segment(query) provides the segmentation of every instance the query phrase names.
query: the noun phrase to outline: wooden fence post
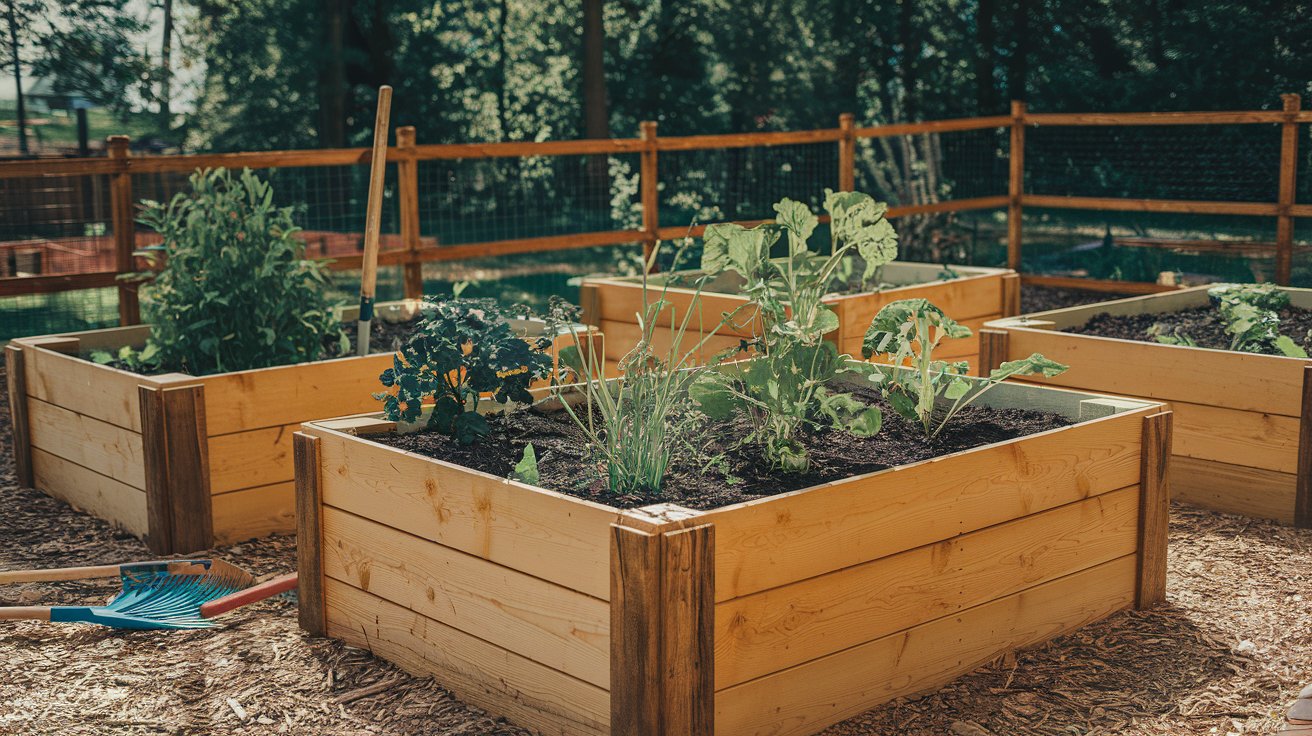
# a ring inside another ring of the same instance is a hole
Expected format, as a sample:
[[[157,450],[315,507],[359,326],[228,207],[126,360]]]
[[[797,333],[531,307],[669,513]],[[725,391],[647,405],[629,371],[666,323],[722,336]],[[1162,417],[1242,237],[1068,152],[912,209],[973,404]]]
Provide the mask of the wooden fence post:
[[[28,412],[28,397],[26,390],[25,355],[19,343],[12,342],[5,346],[6,373],[10,412],[13,456],[17,483],[25,487],[34,487],[31,453],[31,445]]]
[[[640,126],[640,136],[644,144],[641,154],[641,180],[642,228],[646,235],[644,242],[644,264],[649,261],[658,240],[659,220],[658,209],[659,205],[657,156],[657,123],[653,121],[641,121]],[[651,270],[656,270],[654,263]]]
[[[1285,120],[1282,124],[1281,159],[1280,163],[1276,241],[1276,257],[1275,282],[1281,285],[1289,285],[1291,279],[1294,229],[1294,223],[1291,210],[1294,203],[1297,171],[1298,128],[1297,115],[1301,107],[1301,97],[1296,94],[1286,94],[1282,96]]]
[[[135,230],[131,174],[129,168],[129,137],[124,135],[108,136],[109,157],[118,163],[111,177],[111,208],[112,228],[115,246],[115,270],[120,275],[134,272]],[[121,326],[140,324],[139,303],[135,285],[120,282],[118,286],[119,316]]]
[[[1167,545],[1169,530],[1169,471],[1172,443],[1172,412],[1165,411],[1144,418],[1142,438],[1138,544],[1138,563],[1135,608],[1142,611],[1165,602],[1167,568]]]
[[[400,217],[399,228],[405,250],[403,287],[405,299],[420,299],[423,295],[422,262],[419,258],[420,242],[420,226],[418,196],[417,161],[415,152],[416,130],[414,126],[404,126],[396,128],[397,169]]]
[[[707,524],[684,529],[650,532],[612,524],[611,565],[611,732],[628,736],[713,736],[714,724],[714,527]]]
[[[841,134],[838,151],[839,155],[839,179],[838,190],[848,192],[855,190],[855,122],[853,113],[841,113],[839,119],[839,126]]]
[[[326,609],[324,597],[322,545],[322,510],[320,480],[319,438],[297,431],[293,436],[296,497],[298,578],[298,621],[301,628],[311,635],[322,636],[326,634]]]
[[[1021,268],[1022,258],[1022,199],[1024,187],[1024,149],[1026,102],[1013,100],[1011,104],[1011,119],[1009,157],[1009,189],[1008,226],[1008,267],[1019,272]]]

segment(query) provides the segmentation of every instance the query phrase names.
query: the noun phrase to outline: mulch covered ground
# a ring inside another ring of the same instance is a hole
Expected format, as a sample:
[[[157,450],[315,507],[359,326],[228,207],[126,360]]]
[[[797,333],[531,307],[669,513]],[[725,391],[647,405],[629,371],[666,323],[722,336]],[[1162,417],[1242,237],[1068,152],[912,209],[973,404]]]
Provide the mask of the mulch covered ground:
[[[1173,510],[1168,606],[1149,613],[1126,612],[1043,647],[1003,659],[924,697],[901,700],[853,718],[825,733],[978,736],[1024,734],[1221,734],[1274,732],[1286,705],[1312,676],[1312,617],[1308,613],[1312,567],[1312,533],[1175,506]],[[121,632],[94,626],[0,621],[0,734],[521,734],[525,732],[459,702],[430,679],[411,677],[367,653],[299,633],[291,601],[265,602],[225,617],[217,630],[179,633]],[[0,561],[0,569],[122,562],[150,557],[143,544],[53,499],[15,485],[11,465],[7,407],[0,405]],[[0,589],[0,605],[100,603],[117,589],[113,582],[8,585]],[[263,575],[295,569],[292,539],[279,537],[227,547],[213,552]]]

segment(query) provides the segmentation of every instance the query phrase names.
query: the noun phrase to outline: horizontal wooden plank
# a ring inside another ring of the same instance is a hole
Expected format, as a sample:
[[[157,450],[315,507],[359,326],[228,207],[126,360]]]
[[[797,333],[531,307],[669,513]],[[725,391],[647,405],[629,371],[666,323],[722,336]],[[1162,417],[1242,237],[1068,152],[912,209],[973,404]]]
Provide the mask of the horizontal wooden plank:
[[[647,236],[640,230],[616,230],[614,231],[591,232],[494,241],[482,243],[443,245],[419,250],[415,259],[398,257],[397,262],[437,262],[527,253],[536,253],[642,242]]]
[[[143,491],[46,452],[38,448],[32,448],[32,459],[34,481],[36,488],[85,512],[108,521],[138,537],[144,537],[148,531],[146,496]]]
[[[28,393],[32,396],[52,404],[76,408],[79,413],[139,433],[142,427],[137,386],[152,383],[147,377],[95,364],[72,356],[25,345],[24,350]]]
[[[604,154],[640,151],[646,144],[640,139],[581,139],[576,140],[542,141],[517,141],[490,143],[441,144],[418,145],[413,148],[413,155],[417,160],[472,159],[569,155]]]
[[[887,212],[887,218],[892,219],[908,216],[931,213],[968,211],[984,209],[993,209],[1007,207],[1010,201],[1008,196],[999,196],[955,199],[951,200],[910,205],[903,205],[891,206]]]
[[[215,375],[197,379],[205,385],[207,427],[210,437],[249,430],[295,424],[311,420],[379,410],[380,403],[370,395],[382,388],[378,378],[382,371],[392,366],[392,355],[376,354],[364,357],[353,357]]]
[[[24,276],[0,278],[0,297],[9,297],[36,294],[47,294],[86,289],[110,287],[118,285],[117,272],[111,271],[102,271],[90,273]]]
[[[1215,214],[1265,216],[1278,214],[1279,207],[1276,203],[1146,199],[1081,197],[1023,194],[1021,204],[1025,207],[1069,209],[1085,209],[1111,211],[1156,212],[1194,214]]]
[[[212,497],[211,503],[215,544],[220,545],[276,534],[290,534],[296,531],[295,512],[295,485],[293,481],[278,483],[226,493]]]
[[[431,676],[462,700],[550,736],[609,735],[609,698],[606,690],[571,677],[331,578],[324,580],[327,615],[327,634],[358,648],[367,649],[412,673]]]
[[[1046,385],[1056,385],[1096,392],[1206,405],[1285,416],[1299,415],[1303,373],[1307,360],[1123,340],[1024,328],[1010,328],[1007,350],[1011,359],[1038,353],[1071,367],[1067,372],[1041,381]]]
[[[610,609],[606,602],[331,507],[323,508],[323,550],[325,574],[519,655],[603,688],[609,688]]]
[[[1055,430],[795,492],[708,511],[698,521],[717,524],[717,601],[727,600],[862,563],[1138,483],[1143,415],[1156,409],[1139,409]]]
[[[1172,401],[1170,406],[1174,413],[1173,455],[1288,473],[1296,473],[1299,441],[1299,420],[1292,417],[1237,410],[1178,401]]]
[[[1114,280],[1026,274],[1021,274],[1022,287],[1027,286],[1076,289],[1114,294],[1151,294],[1179,290],[1180,286],[1143,282],[1135,282]]]
[[[311,423],[302,431],[320,437],[323,503],[604,600],[609,596],[609,526],[618,516],[617,510],[507,480],[327,430]]]
[[[931,690],[981,666],[1005,652],[1047,641],[1129,607],[1134,601],[1135,555],[1130,555],[898,633],[722,691],[716,694],[716,733],[738,736],[804,736],[891,699]]]
[[[216,495],[246,488],[290,481],[294,475],[292,460],[292,434],[299,429],[299,423],[208,437],[211,493]]]
[[[753,334],[750,317],[754,312],[746,310],[747,301],[744,297],[731,294],[705,293],[698,295],[691,289],[673,287],[666,289],[657,284],[652,284],[648,298],[653,301],[662,297],[672,305],[660,314],[656,324],[668,327],[682,323],[689,310],[693,310],[693,316],[689,321],[689,331],[710,331],[720,323],[724,314],[744,308],[737,316],[734,324],[726,324],[716,334],[749,337]],[[643,290],[640,282],[615,279],[598,279],[584,282],[597,285],[597,318],[602,321],[637,325],[638,314],[644,313]]]
[[[1013,122],[1011,116],[985,116],[987,117],[964,118],[894,124],[855,128],[856,138],[867,138],[974,130],[1007,127],[1011,126]]]
[[[1136,552],[1139,493],[1137,485],[860,565],[723,603],[716,610],[716,690],[816,659],[1025,589]]]
[[[608,320],[602,320],[599,326],[602,333],[606,360],[617,362],[635,347],[642,336],[642,329],[635,323],[627,323]],[[694,359],[699,362],[703,362],[718,351],[738,346],[744,338],[727,335],[703,335],[693,326],[684,335],[679,344],[680,356],[689,352],[700,343],[705,341],[701,349],[697,351]],[[674,332],[671,328],[657,327],[652,332],[652,347],[657,355],[666,356],[671,349],[674,338]]]
[[[773,131],[745,133],[659,137],[655,140],[658,151],[672,151],[733,148],[833,142],[838,141],[842,134],[839,128],[799,131]]]
[[[1253,517],[1271,519],[1287,524],[1293,524],[1297,475],[1185,457],[1172,456],[1170,497],[1174,500],[1219,511]]]
[[[144,454],[141,434],[83,415],[33,397],[28,402],[29,429],[33,446],[143,491],[145,487]]]
[[[1087,113],[1026,113],[1023,118],[1025,125],[1074,126],[1116,126],[1120,125],[1145,126],[1170,125],[1268,124],[1280,123],[1286,121],[1286,112],[1274,111],[1214,111]]]

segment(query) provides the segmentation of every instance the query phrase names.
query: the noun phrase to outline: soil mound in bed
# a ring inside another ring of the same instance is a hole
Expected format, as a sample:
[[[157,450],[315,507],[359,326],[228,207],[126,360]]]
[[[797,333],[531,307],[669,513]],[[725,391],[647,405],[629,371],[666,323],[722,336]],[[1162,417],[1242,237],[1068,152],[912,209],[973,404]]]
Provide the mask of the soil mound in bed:
[[[665,501],[704,510],[787,492],[1066,426],[1072,422],[1058,415],[1033,411],[972,406],[961,412],[936,440],[927,441],[919,427],[907,422],[878,400],[876,392],[857,390],[856,395],[868,402],[882,405],[885,426],[872,438],[858,438],[842,432],[822,431],[808,435],[804,441],[813,463],[808,473],[775,472],[754,445],[734,449],[737,439],[751,430],[747,419],[711,423],[688,439],[696,445],[678,452],[666,477],[665,488],[658,494],[615,497],[607,487],[604,464],[584,445],[584,434],[563,411],[544,413],[533,410],[489,417],[494,432],[480,443],[465,446],[438,432],[370,435],[367,439],[506,478],[531,442],[538,458],[541,487],[620,508],[634,508]]]
[[[1167,327],[1170,334],[1181,333],[1190,336],[1199,347],[1227,350],[1231,342],[1218,308],[1209,305],[1164,313],[1116,316],[1104,313],[1096,315],[1082,326],[1063,329],[1064,332],[1154,343],[1159,342],[1148,332],[1156,323]],[[1280,311],[1279,333],[1291,338],[1301,347],[1312,352],[1312,340],[1308,337],[1312,326],[1312,311],[1295,307],[1288,307]]]

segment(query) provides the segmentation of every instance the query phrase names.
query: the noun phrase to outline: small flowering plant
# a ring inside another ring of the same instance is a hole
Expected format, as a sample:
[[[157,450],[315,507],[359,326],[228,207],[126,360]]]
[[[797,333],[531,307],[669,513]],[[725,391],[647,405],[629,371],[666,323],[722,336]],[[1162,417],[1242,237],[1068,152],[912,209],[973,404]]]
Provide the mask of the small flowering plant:
[[[492,431],[485,417],[478,411],[481,401],[532,403],[529,387],[533,381],[552,375],[551,337],[527,340],[512,329],[506,312],[492,299],[456,299],[425,304],[421,325],[394,356],[394,366],[380,374],[381,383],[390,390],[373,395],[383,401],[385,416],[392,421],[416,422],[421,417],[423,405],[431,398],[434,405],[426,426],[456,438],[461,444],[472,444]],[[527,307],[515,307],[513,314],[528,314]]]

